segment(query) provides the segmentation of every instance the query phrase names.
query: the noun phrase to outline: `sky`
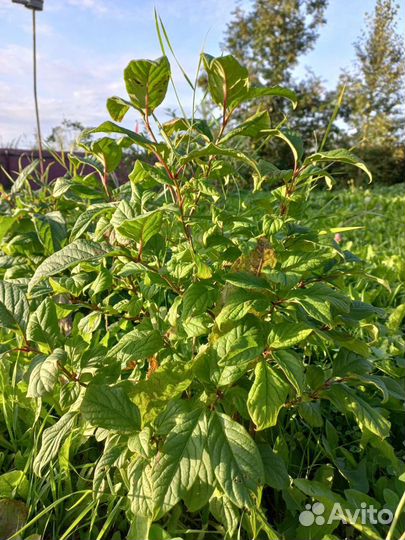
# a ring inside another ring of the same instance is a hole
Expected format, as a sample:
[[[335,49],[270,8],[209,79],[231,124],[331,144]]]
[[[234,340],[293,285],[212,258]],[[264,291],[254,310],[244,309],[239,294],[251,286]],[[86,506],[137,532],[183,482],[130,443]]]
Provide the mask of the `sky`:
[[[157,59],[161,52],[155,29],[154,11],[156,7],[165,25],[177,56],[186,71],[194,78],[198,63],[199,54],[203,50],[213,55],[221,54],[221,44],[226,27],[237,4],[236,0],[44,0],[44,11],[37,13],[38,88],[42,129],[44,137],[64,119],[81,122],[84,126],[94,126],[108,119],[105,103],[108,97],[114,95],[126,96],[123,80],[123,70],[130,60],[141,58]],[[30,10],[9,0],[0,0],[0,146],[30,147],[34,141],[35,125],[32,79],[32,15]],[[308,67],[322,78],[326,86],[334,87],[342,68],[349,67],[354,56],[353,43],[362,31],[365,13],[373,10],[376,0],[330,0],[326,15],[327,23],[321,30],[315,49],[302,58],[296,70],[298,77],[304,77]],[[188,110],[192,105],[190,89],[171,58],[174,78],[181,100]],[[163,105],[163,120],[165,120],[165,108],[175,109],[177,105],[174,93],[170,91]],[[248,9],[251,4],[250,0],[238,0],[241,7]],[[403,2],[401,2],[401,24],[404,18]],[[134,115],[127,122],[134,124],[136,120]]]

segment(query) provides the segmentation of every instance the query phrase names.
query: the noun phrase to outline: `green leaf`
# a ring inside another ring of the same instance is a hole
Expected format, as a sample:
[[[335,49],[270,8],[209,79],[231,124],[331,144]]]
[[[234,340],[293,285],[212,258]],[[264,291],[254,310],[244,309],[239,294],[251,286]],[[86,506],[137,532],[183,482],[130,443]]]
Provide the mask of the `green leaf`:
[[[206,448],[204,448],[200,466],[197,476],[191,489],[184,498],[184,501],[188,509],[192,512],[196,512],[205,506],[208,502],[215,488],[215,479],[209,454]]]
[[[101,244],[82,239],[79,239],[66,246],[61,250],[55,253],[43,261],[37,268],[29,284],[29,291],[39,282],[45,278],[59,273],[81,262],[97,261],[105,256],[110,252],[112,248],[106,244]]]
[[[238,289],[226,299],[226,303],[216,318],[216,322],[219,327],[228,321],[232,320],[236,321],[241,319],[250,312],[263,312],[270,304],[270,300],[262,295],[254,291],[247,291]]]
[[[397,306],[390,315],[387,323],[387,327],[393,332],[398,331],[401,325],[402,321],[405,317],[405,303],[404,303]]]
[[[25,473],[20,470],[13,470],[0,475],[0,499],[6,498],[10,498],[18,497],[26,499],[28,494],[30,485]],[[2,525],[1,518],[0,520],[0,526]]]
[[[6,236],[8,232],[12,227],[18,218],[16,216],[12,216],[2,215],[4,216],[0,216],[0,243],[3,239],[5,235]]]
[[[12,194],[19,192],[23,188],[24,184],[32,178],[33,174],[39,166],[39,160],[35,159],[28,165],[20,171],[17,178],[13,184],[10,190]]]
[[[209,126],[206,120],[202,119],[182,118],[174,118],[174,119],[164,123],[162,127],[167,136],[171,136],[177,132],[188,132],[192,130],[197,132],[204,136],[208,141],[213,141],[213,136]]]
[[[182,315],[185,319],[191,316],[196,316],[205,313],[212,300],[214,291],[210,286],[200,282],[198,282],[191,285],[183,294],[183,304]]]
[[[361,398],[354,390],[343,384],[333,384],[329,390],[323,392],[323,396],[331,401],[336,408],[341,412],[345,414],[349,412],[353,414],[359,426],[362,431],[369,431],[373,433],[378,437],[383,439],[389,436],[391,424],[381,413],[377,408],[371,405]]]
[[[130,501],[132,514],[152,518],[154,515],[154,503],[155,499],[153,479],[152,474],[153,474],[152,463],[145,459],[138,459],[135,463],[131,464],[128,471],[129,481],[130,485],[128,495]]]
[[[269,129],[270,127],[270,119],[268,111],[259,111],[248,118],[238,126],[227,133],[221,139],[221,144],[223,144],[231,139],[236,136],[244,136],[254,138],[258,138],[261,134],[262,130]]]
[[[283,380],[280,376],[265,360],[261,360],[256,366],[255,371],[255,380],[249,392],[247,404],[250,416],[256,425],[258,430],[265,429],[276,425],[279,412],[284,405],[290,389],[289,384]]]
[[[41,356],[35,359],[33,368],[30,373],[27,397],[36,398],[52,393],[58,380],[59,367],[58,362],[63,364],[66,358],[66,353],[61,349],[57,349],[47,357]]]
[[[280,97],[285,98],[291,101],[295,110],[298,102],[298,98],[295,92],[289,89],[277,85],[272,87],[251,87],[248,92],[247,98],[248,100],[261,98],[266,97]]]
[[[37,343],[46,344],[51,351],[60,345],[62,336],[60,331],[55,303],[50,298],[46,298],[39,306],[36,310],[30,317],[27,329],[27,339]]]
[[[300,403],[297,407],[298,412],[302,419],[306,422],[312,427],[318,427],[318,428],[323,426],[323,419],[321,411],[319,402],[310,402],[306,403]]]
[[[372,180],[372,175],[370,171],[364,162],[353,153],[345,149],[338,149],[334,150],[316,153],[308,157],[305,161],[305,165],[320,163],[320,162],[327,163],[331,163],[338,162],[352,165],[362,170],[366,173],[369,178],[370,183]]]
[[[106,106],[109,113],[113,120],[116,121],[121,122],[128,111],[132,107],[132,103],[129,102],[117,96],[113,96],[109,98],[108,97]]]
[[[93,221],[103,215],[114,211],[115,205],[108,203],[103,203],[101,204],[94,204],[92,205],[82,213],[78,217],[70,232],[70,240],[71,242],[82,236],[91,225]]]
[[[125,136],[131,143],[147,149],[152,150],[156,146],[155,143],[148,139],[144,136],[137,133],[133,131],[118,125],[110,121],[106,121],[97,127],[87,130],[87,133],[91,134],[94,133],[117,133]]]
[[[62,445],[65,440],[71,433],[75,423],[77,412],[69,412],[64,415],[52,426],[44,430],[42,437],[40,449],[34,460],[33,467],[34,472],[37,476],[41,476],[43,469],[57,456]]]
[[[169,61],[166,56],[163,56],[154,61],[146,60],[132,60],[124,70],[124,78],[128,94],[134,107],[150,115],[164,99],[166,94],[171,74]]]
[[[263,278],[254,275],[246,272],[241,272],[237,273],[230,273],[225,276],[225,280],[236,287],[238,287],[250,290],[258,290],[269,291],[270,289],[269,283]]]
[[[244,67],[232,56],[228,55],[215,58],[207,54],[203,53],[201,56],[208,78],[208,87],[210,95],[215,103],[226,110],[228,109],[232,110],[237,106],[244,101],[248,94],[249,82],[248,70]]]
[[[111,445],[107,446],[102,455],[98,461],[94,471],[93,484],[93,490],[96,496],[101,496],[102,489],[101,488],[104,480],[107,475],[111,470],[111,469],[119,459],[121,455],[125,454],[125,450],[121,446],[117,445],[114,439]]]
[[[91,148],[92,154],[98,158],[102,165],[104,173],[109,173],[114,172],[120,163],[122,158],[122,149],[115,140],[108,137],[104,137],[92,143],[91,144]]]
[[[152,519],[146,516],[134,513],[131,523],[131,527],[128,533],[127,539],[143,539],[154,540],[155,536],[153,534],[154,528],[153,530]],[[162,537],[159,534],[156,538],[156,540],[161,540]]]
[[[121,222],[117,229],[123,236],[138,243],[142,243],[144,245],[154,236],[159,233],[162,223],[163,213],[159,210],[154,210]]]
[[[185,497],[187,493],[192,487],[197,477],[207,436],[207,421],[205,409],[201,407],[197,408],[186,414],[180,416],[176,419],[177,423],[168,435],[161,451],[157,456],[153,470],[152,480],[154,485],[154,498],[155,515],[157,519],[168,512],[180,499]]]
[[[66,224],[63,216],[60,212],[56,211],[54,212],[50,212],[44,215],[35,215],[33,219],[35,228],[39,239],[45,250],[45,254],[51,254],[60,249],[66,237]]]
[[[29,305],[26,296],[19,286],[6,281],[0,281],[0,326],[11,329],[18,328],[24,333],[25,333],[27,327],[29,315]]]
[[[130,433],[140,429],[140,416],[138,408],[129,398],[124,388],[120,387],[113,387],[105,385],[90,384],[87,388],[81,406],[81,412],[86,420],[93,426],[123,433]]]
[[[86,339],[86,336],[90,336],[96,331],[100,324],[102,319],[102,313],[95,311],[93,311],[81,319],[80,320],[77,327],[80,333],[86,341],[90,341],[90,339]]]
[[[117,355],[127,357],[133,361],[142,360],[152,356],[160,350],[164,346],[164,342],[160,333],[156,330],[139,330],[135,328],[135,329],[125,334],[117,344],[111,349],[110,354],[112,356]]]
[[[218,338],[214,345],[219,358],[219,365],[234,365],[248,362],[255,359],[263,352],[265,345],[263,330],[259,320],[252,316],[246,318],[236,326]]]
[[[288,472],[284,460],[271,448],[269,444],[259,444],[258,446],[264,467],[265,477],[265,483],[271,487],[278,490],[283,490],[288,488],[290,483]]]
[[[282,130],[276,129],[263,130],[263,135],[272,136],[279,138],[288,144],[291,150],[294,158],[294,163],[299,163],[302,157],[303,153],[303,143],[300,137],[295,133],[291,131],[286,129]]]
[[[233,540],[239,523],[239,514],[238,510],[226,495],[222,494],[221,495],[218,489],[211,498],[209,502],[209,507],[210,511],[217,521],[222,524],[225,532],[224,540]]]
[[[157,184],[166,185],[173,185],[173,180],[169,178],[166,172],[156,167],[144,162],[140,160],[137,160],[132,171],[129,175],[129,179],[133,185],[142,184],[143,187],[153,187]]]
[[[322,290],[318,292],[317,285],[303,289],[293,289],[287,297],[290,301],[300,304],[309,316],[327,325],[331,325],[332,321],[332,317],[330,304],[328,301],[327,291]]]
[[[287,349],[299,343],[307,338],[312,333],[313,329],[308,327],[305,323],[296,323],[288,321],[273,325],[268,337],[268,344],[273,349]]]
[[[260,178],[260,171],[257,166],[256,162],[250,158],[243,152],[238,150],[226,148],[217,145],[213,143],[209,143],[208,145],[202,148],[198,148],[189,152],[189,153],[179,159],[180,164],[184,165],[185,164],[203,157],[218,156],[222,156],[231,157],[238,160],[243,162],[255,171],[255,172]]]
[[[209,421],[208,436],[208,449],[216,478],[223,491],[237,507],[253,506],[253,497],[257,493],[259,486],[263,484],[264,478],[263,464],[257,447],[245,428],[226,415],[218,412],[213,412]]]
[[[303,359],[300,359],[293,351],[279,350],[274,353],[274,359],[283,372],[286,377],[294,387],[298,395],[301,395],[305,390],[305,373]]]

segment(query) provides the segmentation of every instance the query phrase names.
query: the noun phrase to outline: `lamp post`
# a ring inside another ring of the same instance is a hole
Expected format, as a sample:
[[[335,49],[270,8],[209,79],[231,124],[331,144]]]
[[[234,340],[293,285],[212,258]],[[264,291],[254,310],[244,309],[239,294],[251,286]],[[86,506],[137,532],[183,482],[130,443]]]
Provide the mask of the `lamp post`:
[[[37,131],[38,149],[41,178],[44,174],[44,167],[42,147],[42,142],[40,122],[39,109],[37,91],[37,65],[36,42],[36,11],[43,11],[43,0],[12,0],[13,3],[24,5],[26,8],[31,9],[32,13],[33,42],[33,84]]]

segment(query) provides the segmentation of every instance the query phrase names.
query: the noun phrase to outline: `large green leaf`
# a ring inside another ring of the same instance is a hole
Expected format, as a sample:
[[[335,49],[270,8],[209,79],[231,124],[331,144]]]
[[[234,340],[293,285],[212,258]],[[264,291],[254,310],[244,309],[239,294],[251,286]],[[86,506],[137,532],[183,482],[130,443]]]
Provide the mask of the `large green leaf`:
[[[62,212],[56,211],[54,212],[50,212],[44,215],[35,215],[33,219],[36,231],[39,239],[44,248],[47,255],[53,254],[56,251],[60,250],[66,238],[67,231],[66,230],[66,225]]]
[[[192,284],[185,292],[183,296],[183,307],[182,314],[185,319],[192,315],[193,316],[204,314],[211,301],[213,296],[213,291],[212,287],[204,283],[198,282]]]
[[[189,132],[192,130],[204,136],[205,139],[209,141],[214,139],[211,130],[207,121],[203,119],[189,118],[174,118],[174,119],[164,123],[162,127],[164,131],[169,137],[178,132]]]
[[[161,334],[156,330],[139,330],[135,328],[135,329],[125,334],[117,344],[110,351],[111,356],[118,354],[119,357],[127,358],[133,361],[142,360],[152,356],[162,348],[164,344]]]
[[[263,334],[263,329],[259,320],[252,316],[248,316],[229,331],[220,336],[214,345],[219,358],[219,365],[235,365],[248,362],[258,357],[263,351],[265,347],[265,337]]]
[[[28,495],[30,485],[25,473],[20,470],[12,470],[0,475],[0,500],[4,498],[12,498],[16,496],[20,498],[26,499]],[[2,532],[1,525],[2,527],[1,518],[0,520],[0,531]]]
[[[35,159],[19,172],[18,176],[14,182],[10,190],[12,194],[18,193],[23,187],[26,183],[28,181],[34,177],[34,172],[38,169],[39,163],[39,159]]]
[[[294,108],[295,108],[298,102],[298,98],[296,93],[289,89],[277,85],[272,87],[251,87],[248,92],[247,100],[263,98],[264,97],[281,97],[290,100]]]
[[[155,498],[154,503],[156,517],[163,515],[169,511],[180,499],[185,497],[187,492],[191,489],[199,471],[207,435],[207,421],[205,409],[197,406],[194,410],[177,418],[177,423],[168,435],[162,449],[155,462],[153,473],[154,494]]]
[[[265,483],[271,487],[278,490],[283,490],[289,488],[290,481],[287,469],[283,458],[274,451],[268,443],[266,444],[258,444],[258,446],[264,466],[265,478]]]
[[[59,327],[56,306],[54,302],[50,298],[46,298],[39,306],[36,310],[30,317],[27,329],[27,339],[36,343],[40,343],[48,346],[51,351],[61,343],[61,332]]]
[[[270,119],[268,111],[259,111],[253,115],[248,118],[221,138],[221,144],[225,143],[236,136],[242,136],[254,138],[260,136],[261,132],[266,129],[270,129]]]
[[[370,171],[367,166],[361,159],[351,152],[345,149],[337,149],[335,150],[325,151],[316,153],[310,156],[305,160],[305,164],[330,163],[338,162],[347,164],[352,165],[362,170],[366,173],[369,178],[370,183],[372,180],[372,175]]]
[[[243,66],[232,56],[228,55],[215,58],[204,53],[201,55],[208,78],[208,88],[214,102],[221,107],[231,110],[244,101],[248,93],[249,87],[249,81],[248,70]]]
[[[34,460],[33,467],[34,473],[41,477],[43,469],[57,456],[64,441],[72,431],[75,423],[77,412],[69,412],[64,415],[52,426],[44,430],[42,437],[40,449]]]
[[[152,518],[154,515],[154,506],[155,500],[152,463],[145,459],[138,459],[135,463],[131,464],[128,471],[129,475],[130,487],[128,495],[131,506],[131,511],[136,515],[146,516]]]
[[[238,289],[226,298],[226,303],[217,317],[216,322],[220,328],[222,324],[224,324],[230,320],[236,321],[241,319],[250,312],[263,312],[270,304],[270,300],[259,293],[255,291],[247,291]]]
[[[0,281],[0,326],[12,329],[18,327],[24,334],[27,327],[29,315],[29,305],[25,294],[19,286],[6,281]]]
[[[107,137],[103,137],[91,143],[91,149],[93,156],[97,158],[101,162],[103,169],[104,173],[110,173],[116,170],[121,161],[122,157],[122,149],[117,143],[114,139]]]
[[[203,157],[217,156],[221,156],[230,157],[243,162],[255,171],[259,178],[260,176],[260,171],[257,166],[256,162],[252,159],[245,153],[241,151],[234,149],[227,148],[217,145],[213,143],[209,143],[206,147],[194,149],[184,156],[180,158],[179,162],[182,164],[185,164]]]
[[[115,208],[115,204],[109,203],[102,203],[100,204],[93,204],[82,213],[78,217],[70,232],[70,241],[73,241],[83,235],[83,234],[91,225],[94,220],[102,215],[107,214],[113,212]]]
[[[250,416],[259,430],[277,425],[277,418],[280,410],[284,405],[290,389],[289,384],[284,381],[280,376],[265,360],[261,360],[257,365],[255,369],[255,379],[248,396],[248,400],[247,404]]]
[[[57,274],[79,263],[99,260],[109,253],[112,248],[106,244],[100,244],[84,239],[78,239],[66,246],[61,250],[55,253],[43,261],[37,268],[29,284],[29,290],[32,290],[33,287],[44,278]]]
[[[15,216],[2,215],[4,216],[0,216],[0,241],[2,241],[4,237],[12,227],[18,218]]]
[[[191,489],[187,494],[184,501],[188,509],[192,512],[196,512],[205,506],[208,502],[215,488],[215,478],[209,454],[205,447],[203,453],[199,470],[197,476]]]
[[[81,411],[84,417],[91,425],[110,430],[125,433],[130,433],[140,429],[140,416],[138,408],[129,398],[124,388],[120,387],[113,387],[105,385],[90,384],[86,390],[81,406]]]
[[[117,133],[125,136],[126,139],[131,142],[131,143],[150,150],[156,146],[155,143],[148,139],[143,135],[141,135],[133,131],[118,125],[110,121],[106,121],[97,127],[86,131],[90,134],[93,133]]]
[[[111,96],[113,97],[108,98],[106,103],[107,109],[111,116],[114,121],[121,122],[128,111],[133,105],[129,102],[121,98],[116,96]]]
[[[312,332],[314,330],[303,323],[296,323],[288,321],[287,321],[273,325],[269,334],[268,341],[269,346],[274,349],[287,349],[299,343],[308,337]]]
[[[63,363],[66,357],[66,353],[61,349],[57,349],[47,357],[41,356],[35,359],[33,366],[30,373],[27,396],[35,398],[44,396],[52,392],[58,380],[59,367],[58,363]]]
[[[128,176],[130,180],[133,185],[142,184],[143,187],[154,187],[159,184],[164,185],[168,184],[173,185],[173,180],[169,178],[165,171],[160,169],[155,166],[149,164],[140,160],[137,160],[132,171]]]
[[[357,392],[344,384],[334,384],[327,391],[323,392],[323,396],[331,401],[338,410],[344,414],[349,413],[353,414],[359,426],[362,431],[370,431],[382,439],[389,437],[391,424],[378,408],[370,404],[359,396]]]
[[[127,91],[133,105],[138,109],[143,111],[147,114],[151,113],[161,104],[165,97],[171,75],[169,62],[165,55],[154,61],[146,60],[132,60],[124,70],[124,78]]]
[[[209,502],[209,507],[210,511],[217,521],[223,525],[225,533],[224,540],[233,540],[239,523],[239,514],[238,510],[228,497],[217,490],[211,498]]]
[[[245,506],[249,507],[253,505],[253,499],[259,487],[264,482],[264,474],[262,461],[257,446],[243,426],[233,420],[225,414],[213,412],[209,421],[208,438],[208,448],[215,475],[224,493],[226,493],[230,500],[239,507]]]
[[[283,372],[286,377],[295,389],[298,395],[301,395],[305,389],[305,371],[303,359],[302,359],[292,351],[282,350],[274,351],[274,359]]]
[[[163,213],[159,210],[154,210],[121,222],[117,229],[121,235],[138,243],[142,243],[144,245],[154,236],[159,233],[162,223]]]

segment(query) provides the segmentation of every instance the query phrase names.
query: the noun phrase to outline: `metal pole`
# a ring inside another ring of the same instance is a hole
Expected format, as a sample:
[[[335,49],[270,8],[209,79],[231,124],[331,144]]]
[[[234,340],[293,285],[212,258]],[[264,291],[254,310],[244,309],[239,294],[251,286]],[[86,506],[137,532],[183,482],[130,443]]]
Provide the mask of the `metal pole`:
[[[42,142],[40,122],[39,109],[37,91],[37,65],[36,42],[36,10],[32,9],[33,35],[33,81],[34,95],[35,107],[36,119],[37,131],[38,149],[41,179],[44,175],[44,167],[42,147]]]

